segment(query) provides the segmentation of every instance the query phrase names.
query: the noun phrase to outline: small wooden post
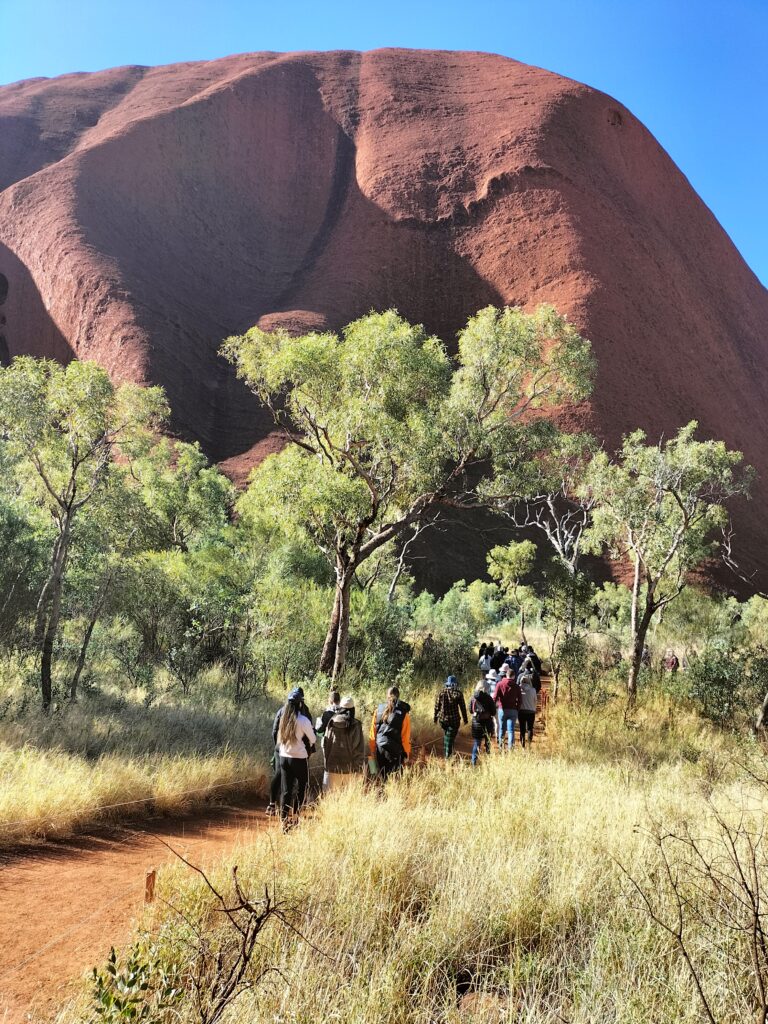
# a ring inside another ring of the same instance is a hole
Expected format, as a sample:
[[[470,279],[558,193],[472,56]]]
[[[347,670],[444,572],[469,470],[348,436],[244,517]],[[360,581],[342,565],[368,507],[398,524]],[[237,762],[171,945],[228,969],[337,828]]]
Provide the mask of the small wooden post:
[[[145,877],[145,890],[144,899],[145,905],[154,901],[154,896],[156,877],[156,869],[152,869]]]

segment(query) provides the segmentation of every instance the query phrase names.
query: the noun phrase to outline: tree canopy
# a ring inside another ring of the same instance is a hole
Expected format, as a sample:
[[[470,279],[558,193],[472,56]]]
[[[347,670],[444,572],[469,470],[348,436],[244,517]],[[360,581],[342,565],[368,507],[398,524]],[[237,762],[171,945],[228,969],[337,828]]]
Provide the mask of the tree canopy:
[[[292,337],[282,330],[269,334],[257,328],[226,341],[222,351],[269,410],[290,445],[256,470],[244,505],[251,509],[267,509],[288,528],[306,532],[325,554],[336,576],[336,597],[320,668],[335,675],[343,669],[348,635],[350,586],[357,568],[379,548],[400,536],[409,526],[438,515],[445,507],[468,507],[489,503],[477,487],[503,461],[507,481],[515,464],[526,465],[545,413],[569,401],[578,401],[589,395],[593,367],[590,345],[552,307],[542,306],[532,314],[516,308],[481,310],[459,335],[458,356],[452,361],[443,343],[391,310],[362,317],[340,332]]]
[[[606,548],[612,557],[629,561],[633,576],[632,631],[633,653],[628,682],[630,700],[634,699],[647,630],[654,613],[676,598],[685,586],[689,573],[717,550],[716,531],[725,526],[728,516],[724,503],[732,497],[748,493],[752,473],[741,468],[742,454],[728,449],[721,440],[696,441],[697,422],[691,421],[672,438],[648,445],[645,433],[639,430],[626,437],[614,461],[602,450],[589,462],[580,492],[593,501],[592,522],[586,537],[596,551]]]

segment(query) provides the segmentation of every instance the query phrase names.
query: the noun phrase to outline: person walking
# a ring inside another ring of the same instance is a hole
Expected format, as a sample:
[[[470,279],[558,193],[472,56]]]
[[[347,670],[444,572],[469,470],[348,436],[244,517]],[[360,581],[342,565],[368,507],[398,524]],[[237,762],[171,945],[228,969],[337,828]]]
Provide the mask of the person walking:
[[[511,668],[507,666],[496,686],[493,697],[497,710],[498,727],[497,739],[500,752],[503,747],[503,736],[507,735],[507,749],[511,750],[514,746],[515,740],[515,731],[521,699],[520,685],[511,675]]]
[[[340,695],[338,690],[331,690],[329,694],[329,702],[328,706],[317,719],[315,723],[315,732],[322,744],[327,724],[333,716],[339,710]]]
[[[278,733],[280,722],[285,706],[283,704],[275,714],[272,727],[273,753],[270,763],[273,769],[273,774],[270,784],[270,800],[265,812],[269,816],[278,814],[281,794],[282,779],[278,748]],[[301,704],[299,712],[311,721],[312,716],[304,700],[304,691],[300,686],[290,692],[299,694]]]
[[[492,654],[491,649],[492,644],[486,645],[484,644],[478,660],[478,667],[484,676],[491,668],[491,658]]]
[[[324,792],[329,792],[363,771],[366,761],[366,748],[363,732],[362,723],[355,716],[355,704],[352,696],[345,696],[340,702],[336,711],[326,724],[323,746],[325,772],[323,779]]]
[[[487,673],[482,681],[484,688],[487,693],[492,694],[500,677],[499,675],[495,670],[491,669]]]
[[[457,678],[453,675],[449,675],[436,698],[434,708],[434,723],[439,723],[444,732],[444,755],[446,759],[452,755],[455,741],[461,723],[460,716],[466,726],[468,720],[467,711],[463,692],[459,689]]]
[[[498,672],[502,667],[507,656],[508,651],[500,644],[498,646],[491,656],[491,668]]]
[[[523,663],[523,659],[518,648],[512,650],[506,659],[505,664],[509,665],[512,670],[512,675],[517,678]]]
[[[316,737],[310,719],[302,713],[303,697],[301,690],[297,688],[291,691],[283,708],[279,723],[277,737],[278,744],[277,748],[281,773],[281,799],[280,816],[285,828],[287,824],[289,812],[296,816],[304,802],[308,780],[308,758],[315,749]]]
[[[483,680],[480,680],[470,701],[471,731],[473,742],[471,761],[472,765],[476,766],[481,746],[483,744],[488,755],[491,751],[491,737],[495,731],[495,705],[492,697],[486,690]]]
[[[388,689],[386,702],[379,705],[373,715],[369,737],[370,754],[375,757],[381,782],[385,782],[390,775],[399,771],[411,753],[411,731],[410,704],[400,700],[400,692],[398,686],[393,686]]]
[[[538,694],[541,688],[541,681],[542,665],[541,660],[531,645],[528,645],[527,654],[527,659],[530,663],[532,668],[533,684]]]
[[[518,717],[519,721],[520,740],[522,747],[526,748],[526,733],[528,737],[529,746],[533,741],[534,727],[538,698],[538,691],[536,685],[534,673],[530,671],[523,671],[518,678],[521,696],[520,708]]]

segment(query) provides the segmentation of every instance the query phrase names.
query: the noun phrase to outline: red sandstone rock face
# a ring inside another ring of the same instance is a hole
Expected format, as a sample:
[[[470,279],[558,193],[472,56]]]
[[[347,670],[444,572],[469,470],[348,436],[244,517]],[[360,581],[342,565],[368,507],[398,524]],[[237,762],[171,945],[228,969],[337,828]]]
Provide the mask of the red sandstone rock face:
[[[767,480],[768,295],[687,181],[644,127],[620,104],[591,88],[505,58],[480,54],[389,50],[368,53],[250,54],[217,61],[39,79],[0,88],[0,301],[1,355],[25,352],[98,359],[116,377],[163,383],[169,393],[178,429],[240,475],[275,445],[267,419],[216,355],[221,339],[257,323],[295,328],[338,327],[372,308],[394,307],[450,341],[469,314],[490,302],[533,306],[547,300],[566,313],[593,342],[600,366],[594,398],[573,417],[615,445],[622,433],[640,425],[657,437],[696,417],[705,431],[742,450]],[[765,483],[737,518],[741,547],[766,569]]]

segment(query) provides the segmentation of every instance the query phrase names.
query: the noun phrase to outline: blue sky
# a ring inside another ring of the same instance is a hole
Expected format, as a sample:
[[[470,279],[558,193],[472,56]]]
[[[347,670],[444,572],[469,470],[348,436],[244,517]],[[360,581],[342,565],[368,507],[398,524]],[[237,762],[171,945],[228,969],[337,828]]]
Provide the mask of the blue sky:
[[[659,139],[721,222],[763,284],[768,282],[768,136],[765,107],[768,100],[768,0],[498,0],[349,2],[345,0],[284,0],[267,4],[257,0],[27,0],[0,0],[0,83],[127,64],[159,64],[259,50],[366,49],[389,46],[493,51],[567,75],[610,93],[631,109]]]

